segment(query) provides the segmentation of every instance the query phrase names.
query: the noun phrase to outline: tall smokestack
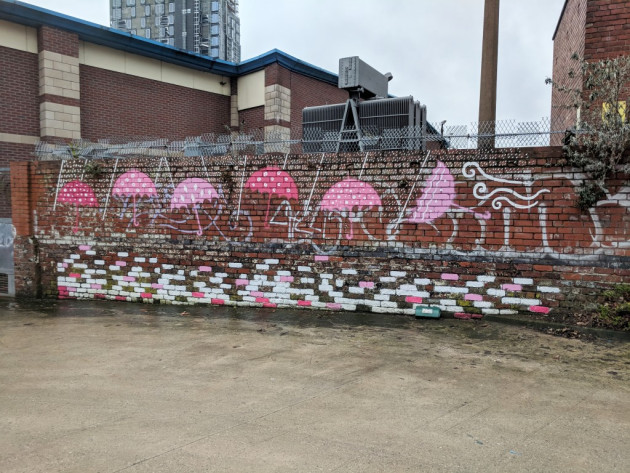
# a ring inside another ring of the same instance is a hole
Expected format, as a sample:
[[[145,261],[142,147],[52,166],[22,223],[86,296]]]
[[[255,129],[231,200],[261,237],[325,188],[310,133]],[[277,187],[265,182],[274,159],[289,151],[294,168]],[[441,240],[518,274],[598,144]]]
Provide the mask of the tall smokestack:
[[[485,0],[482,53],[481,75],[479,109],[479,133],[493,135],[490,137],[478,140],[478,147],[495,147],[495,141],[496,99],[497,83],[498,41],[499,25],[499,6],[500,0]]]

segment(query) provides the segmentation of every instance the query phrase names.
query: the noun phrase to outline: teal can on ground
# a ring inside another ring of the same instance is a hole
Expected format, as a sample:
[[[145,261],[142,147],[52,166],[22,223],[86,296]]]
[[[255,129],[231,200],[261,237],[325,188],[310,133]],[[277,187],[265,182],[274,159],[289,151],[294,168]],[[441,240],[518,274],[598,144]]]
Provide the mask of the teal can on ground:
[[[439,308],[437,307],[425,305],[417,305],[415,315],[418,318],[440,318],[441,312]]]

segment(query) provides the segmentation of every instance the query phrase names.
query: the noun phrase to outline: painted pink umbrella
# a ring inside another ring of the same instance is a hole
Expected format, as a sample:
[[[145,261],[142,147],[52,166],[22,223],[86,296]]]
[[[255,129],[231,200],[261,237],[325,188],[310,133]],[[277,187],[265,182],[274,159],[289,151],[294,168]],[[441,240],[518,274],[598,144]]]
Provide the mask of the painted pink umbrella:
[[[196,218],[198,226],[197,235],[201,236],[203,232],[200,222],[198,212],[199,206],[205,201],[211,201],[219,198],[218,193],[211,183],[201,178],[188,178],[180,183],[176,188],[171,199],[170,210],[191,206]]]
[[[256,192],[269,195],[265,219],[264,227],[269,228],[268,220],[271,200],[274,195],[290,199],[298,199],[298,189],[292,177],[285,171],[275,166],[263,168],[252,174],[246,182],[245,187]]]
[[[58,201],[62,203],[74,204],[76,211],[75,224],[73,228],[73,233],[77,233],[78,231],[79,207],[98,207],[98,200],[97,200],[93,190],[89,185],[79,180],[75,180],[65,184],[59,192]]]
[[[427,180],[425,187],[421,196],[416,201],[417,206],[412,210],[412,214],[408,221],[415,223],[430,223],[441,217],[452,207],[474,214],[478,219],[488,220],[490,217],[490,213],[486,212],[482,214],[476,212],[471,209],[454,204],[454,200],[456,196],[454,179],[448,168],[442,162],[438,160],[437,165]]]
[[[330,211],[349,212],[355,209],[358,211],[373,207],[382,205],[380,197],[374,189],[368,183],[352,178],[346,178],[329,188],[325,194],[320,204],[321,209]],[[346,237],[350,241],[353,237],[353,223],[350,219],[350,230]]]
[[[119,176],[115,183],[111,195],[118,196],[133,197],[133,225],[138,226],[136,218],[136,199],[139,197],[157,197],[157,191],[153,182],[149,176],[142,172],[136,169],[132,169]]]

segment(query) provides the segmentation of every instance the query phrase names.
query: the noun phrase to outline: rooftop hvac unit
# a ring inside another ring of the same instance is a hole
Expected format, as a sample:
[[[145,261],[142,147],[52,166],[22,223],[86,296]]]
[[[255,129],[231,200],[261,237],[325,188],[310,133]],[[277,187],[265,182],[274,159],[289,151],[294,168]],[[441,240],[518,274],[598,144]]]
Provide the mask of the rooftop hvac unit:
[[[355,92],[359,94],[361,98],[380,97],[384,98],[388,96],[388,83],[392,77],[391,73],[382,74],[359,58],[358,56],[339,59],[339,72],[338,87],[350,91],[352,95]]]

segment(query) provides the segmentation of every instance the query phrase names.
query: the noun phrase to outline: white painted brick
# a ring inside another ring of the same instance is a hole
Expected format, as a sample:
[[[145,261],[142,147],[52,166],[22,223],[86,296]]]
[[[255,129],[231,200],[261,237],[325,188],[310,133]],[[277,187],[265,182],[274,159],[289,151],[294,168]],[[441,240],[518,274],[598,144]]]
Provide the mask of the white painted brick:
[[[141,272],[143,269],[143,268],[139,266],[135,266],[131,268],[131,271],[137,272]]]
[[[431,281],[429,279],[425,278],[417,278],[413,280],[416,285],[424,285],[424,286],[432,284],[431,283]]]
[[[162,264],[162,268],[168,270],[173,269],[174,267],[173,265],[169,264]]]
[[[146,258],[144,257],[134,257],[134,262],[143,263],[141,262],[146,262]]]
[[[356,309],[356,305],[354,304],[343,304],[341,305],[342,310],[353,311],[357,310]]]
[[[388,301],[382,301],[381,303],[381,307],[384,308],[398,308],[398,304],[394,302]]]
[[[435,286],[434,288],[434,292],[441,293],[448,293],[459,294],[457,293],[465,294],[469,292],[468,288],[463,287],[441,286]]]
[[[356,275],[357,273],[357,271],[353,269],[343,269],[342,272],[342,274],[347,275]]]
[[[457,301],[453,299],[444,299],[440,300],[441,305],[446,306],[453,306],[457,305]]]
[[[556,287],[541,286],[537,286],[537,291],[544,293],[560,293],[560,289]]]
[[[86,269],[85,272],[87,274],[95,274],[96,272],[96,270],[94,269]]]
[[[396,290],[392,289],[381,289],[380,294],[385,295],[396,295]]]
[[[319,301],[319,296],[313,295],[306,295],[305,298],[305,300],[312,301],[312,302]]]
[[[158,274],[162,273],[161,272],[161,268],[157,267],[155,269],[154,267],[154,272]]]
[[[254,280],[265,281],[269,280],[268,279],[268,276],[266,275],[254,275]]]
[[[282,276],[291,276],[291,272],[289,271],[277,271],[277,275]],[[246,278],[246,275],[245,276]]]
[[[479,276],[478,275],[477,280],[483,282],[487,282],[491,283],[495,281],[497,277],[493,276]]]
[[[303,272],[312,272],[312,271],[311,267],[305,266],[298,266],[298,271]]]
[[[242,263],[234,263],[232,262],[227,265],[231,268],[235,268],[238,269],[243,267]]]
[[[499,309],[489,308],[483,308],[482,311],[483,314],[492,315],[496,315],[500,313],[500,311]]]
[[[102,275],[107,274],[107,271],[100,269],[102,270],[98,270],[97,269],[96,274]]]
[[[501,309],[500,312],[500,314],[505,315],[514,315],[518,314],[518,311],[509,309]]]
[[[288,294],[289,292],[288,288],[285,286],[276,286],[278,287],[274,287],[273,292],[277,294]]]
[[[176,274],[178,275],[174,275],[173,278],[175,280],[182,281],[186,280],[186,277],[184,275]]]
[[[351,294],[363,294],[365,293],[365,289],[360,287],[351,287],[350,286],[349,291]]]
[[[118,252],[117,255],[119,257],[127,257],[129,256],[128,252]]]
[[[540,305],[540,301],[537,299],[518,298],[512,297],[506,297],[502,298],[502,303],[507,304],[528,305],[533,305],[535,306]]]
[[[488,295],[496,297],[504,297],[506,293],[505,290],[491,288],[486,291]]]
[[[277,259],[265,259],[264,262],[268,265],[272,265],[279,264],[279,260]]]
[[[232,289],[232,285],[230,284],[221,284],[220,287],[221,289],[226,290]]]
[[[327,303],[321,302],[313,302],[310,307],[313,308],[324,309],[327,307]]]
[[[120,269],[120,267],[115,265],[110,265],[109,268],[110,271],[119,271]]]
[[[345,282],[345,280],[341,279],[337,279],[335,282],[336,287],[338,287],[339,288],[344,286]]]
[[[82,263],[74,263],[73,266],[74,268],[81,269],[86,269],[87,267],[87,265]]]
[[[139,273],[134,271],[130,271],[129,273],[128,271],[128,276],[134,277],[138,277],[139,275]]]
[[[204,282],[194,282],[193,285],[195,287],[201,288],[206,287],[206,283]]]
[[[315,283],[315,279],[313,278],[300,278],[300,282],[304,284],[313,284]]]
[[[251,284],[244,287],[248,291],[257,291],[259,289],[258,285]]]
[[[157,258],[150,258],[149,261],[151,263],[157,263]]]
[[[256,300],[256,298],[251,296],[243,296],[243,301],[251,302],[255,302]]]
[[[476,288],[480,288],[485,286],[485,283],[478,281],[469,281],[465,283],[467,287]]]
[[[381,301],[388,301],[390,300],[390,296],[389,295],[379,294],[374,294],[374,300]]]
[[[94,263],[96,265],[101,266],[105,265],[105,261],[103,260],[95,260]]]
[[[488,308],[493,307],[493,306],[492,302],[488,301],[474,301],[473,304],[474,307],[479,308]]]
[[[533,283],[533,279],[529,278],[514,278],[514,284],[527,285],[532,285]]]
[[[390,274],[390,276],[397,278],[405,277],[407,273],[403,271],[391,271]]]
[[[228,274],[226,273],[215,273],[215,276],[219,278],[227,278],[228,276]]]
[[[335,288],[331,285],[327,284],[322,284],[318,286],[319,291],[324,292],[332,291]]]
[[[328,295],[331,297],[341,297],[343,296],[343,292],[339,291],[329,291]]]
[[[267,264],[256,264],[256,269],[259,270],[267,270],[269,269],[269,265]]]
[[[332,279],[335,277],[331,274],[325,273],[326,274],[322,274],[321,273],[320,278],[325,279]]]
[[[76,260],[80,259],[80,255],[76,254],[72,254],[71,256],[70,254],[70,259],[75,260]]]
[[[144,278],[148,278],[152,275],[149,273],[145,272],[141,272],[140,271],[139,276]]]
[[[223,278],[214,277],[212,277],[208,279],[211,284],[220,284],[223,282]]]
[[[86,250],[86,255],[90,255],[91,256],[96,255],[96,252],[93,250],[88,250],[87,252]]]
[[[177,275],[183,276],[185,273],[185,271],[183,270],[177,270]]]
[[[118,291],[117,292],[123,291],[123,290],[122,286],[118,285],[113,285],[112,287],[112,291],[114,292]]]
[[[61,267],[59,267],[58,266],[57,271],[62,273],[65,272],[65,268]]]
[[[63,259],[63,263],[69,264],[73,264],[74,262],[74,260],[70,259]],[[101,263],[104,264],[104,261]]]

